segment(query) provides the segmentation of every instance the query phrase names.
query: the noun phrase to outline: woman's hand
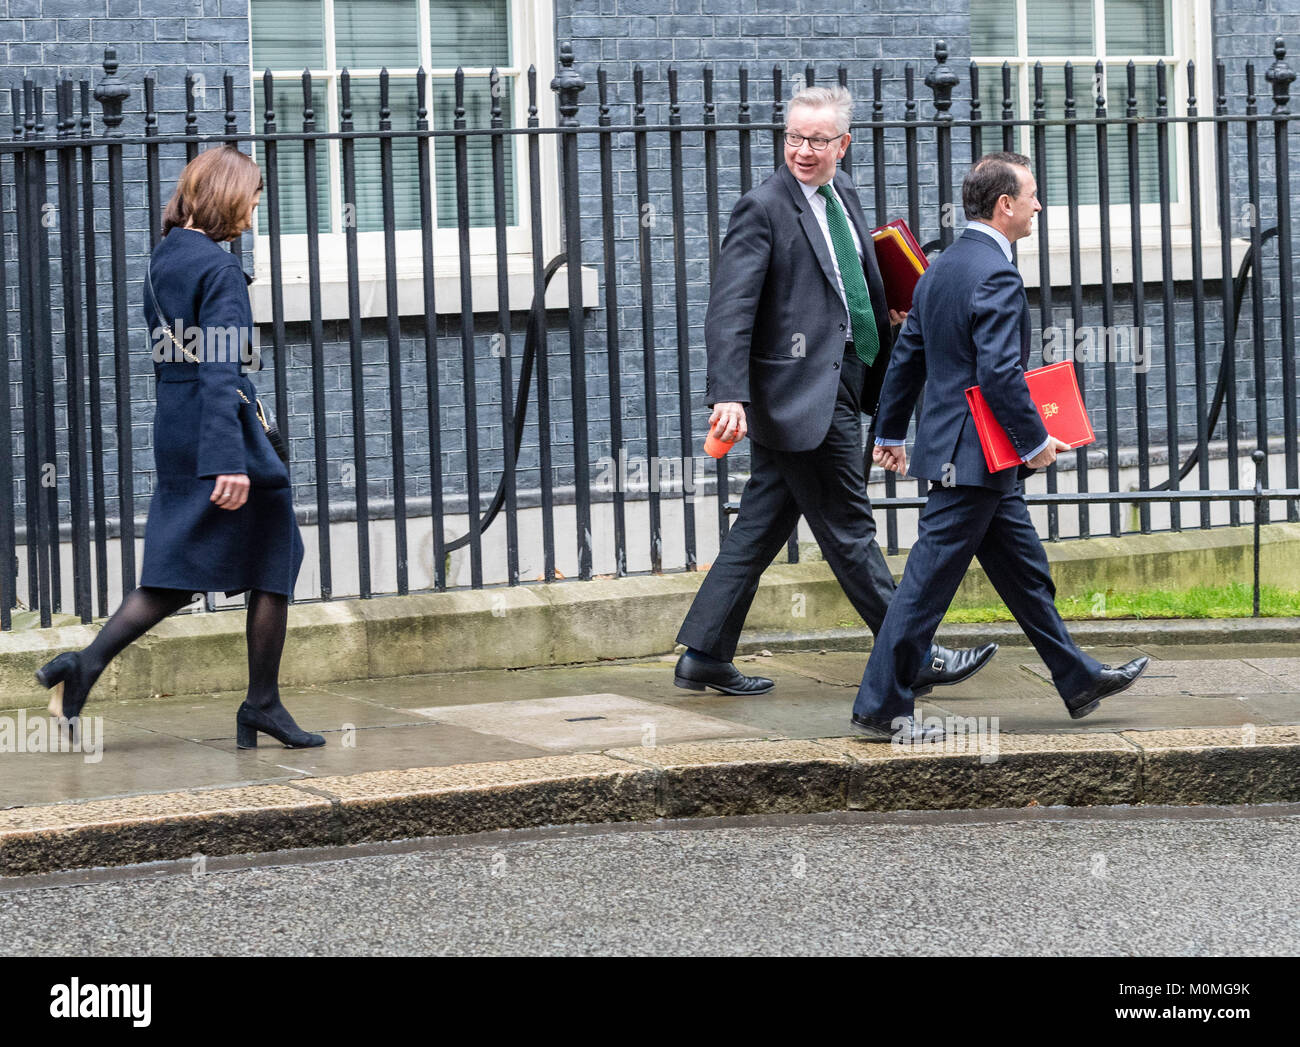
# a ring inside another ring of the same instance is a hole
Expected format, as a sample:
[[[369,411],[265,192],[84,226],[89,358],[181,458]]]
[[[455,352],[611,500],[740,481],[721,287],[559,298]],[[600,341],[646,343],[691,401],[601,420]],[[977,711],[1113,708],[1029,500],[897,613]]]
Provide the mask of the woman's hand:
[[[248,474],[222,474],[216,477],[213,492],[209,499],[220,508],[230,510],[236,510],[243,506],[247,500],[250,485]]]

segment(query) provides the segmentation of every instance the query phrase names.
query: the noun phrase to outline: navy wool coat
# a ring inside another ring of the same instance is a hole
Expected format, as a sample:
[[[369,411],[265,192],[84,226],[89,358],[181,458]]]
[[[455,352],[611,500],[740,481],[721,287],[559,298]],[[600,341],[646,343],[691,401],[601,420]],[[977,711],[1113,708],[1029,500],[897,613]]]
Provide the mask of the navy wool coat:
[[[256,387],[242,371],[239,330],[251,341],[253,325],[246,278],[237,258],[200,231],[173,227],[152,252],[149,268],[155,297],[167,317],[159,319],[147,287],[143,293],[156,379],[156,405],[153,436],[156,482],[145,534],[140,585],[197,592],[222,591],[231,596],[252,588],[290,596],[305,552],[293,508],[288,471],[270,444],[255,411]],[[210,500],[216,475],[247,473],[252,483],[247,502],[237,510],[220,509]],[[182,345],[202,361],[190,362],[158,328],[168,323]]]

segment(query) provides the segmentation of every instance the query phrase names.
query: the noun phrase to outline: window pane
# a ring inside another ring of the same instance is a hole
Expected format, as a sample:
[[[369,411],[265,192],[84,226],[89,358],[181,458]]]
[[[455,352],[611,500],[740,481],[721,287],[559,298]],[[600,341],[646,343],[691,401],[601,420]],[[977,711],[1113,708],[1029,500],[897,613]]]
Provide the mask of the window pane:
[[[357,139],[355,149],[355,179],[358,232],[384,230],[380,143],[377,139]],[[420,229],[418,161],[417,139],[392,139],[394,216],[396,229]],[[377,131],[379,126],[379,83],[376,79],[352,79],[350,87],[353,127],[357,131]],[[417,94],[415,78],[394,78],[389,81],[390,126],[395,130],[410,130],[416,127]]]
[[[1095,55],[1093,27],[1093,0],[1026,0],[1027,31],[1029,56],[1052,55]]]
[[[1046,184],[1040,188],[1040,197],[1046,198],[1052,205],[1067,205],[1069,186],[1065,127],[1059,125],[1046,127]],[[1079,204],[1097,204],[1097,188],[1096,135],[1093,126],[1081,126],[1076,129],[1077,159],[1073,182],[1079,187]],[[1064,69],[1058,66],[1044,68],[1044,88],[1045,112],[1048,119],[1061,119],[1065,113],[1065,88]],[[1090,93],[1093,82],[1092,71],[1075,69],[1074,81],[1076,115],[1084,118],[1094,114],[1094,100]]]
[[[420,63],[416,0],[334,0],[336,61],[339,68],[372,68],[417,67]]]
[[[321,69],[325,66],[324,49],[324,20],[321,0],[250,0],[250,11],[253,69],[259,72],[266,69],[283,70]]]
[[[494,226],[495,220],[491,136],[468,136],[466,140],[470,221],[472,226]],[[438,223],[440,227],[457,227],[455,143],[452,138],[438,138],[435,147],[436,188]],[[470,128],[490,127],[491,98],[486,77],[467,77],[465,84],[466,125]],[[433,83],[433,104],[434,126],[440,130],[454,127],[455,97],[454,81],[441,78]],[[516,224],[514,158],[516,135],[503,138],[503,165],[505,189],[505,211],[507,224]],[[514,78],[503,78],[501,103],[503,124],[512,127]]]
[[[1138,155],[1141,201],[1145,203],[1159,203],[1156,125],[1147,123],[1138,125]],[[1129,202],[1128,179],[1128,126],[1109,128],[1111,200],[1116,204]],[[1157,96],[1155,67],[1139,65],[1136,70],[1136,108],[1140,116],[1149,118],[1155,114]],[[1108,66],[1108,117],[1122,117],[1127,111],[1127,72],[1124,66]],[[1184,125],[1175,125],[1171,127],[1170,166],[1170,202],[1178,202],[1176,151],[1173,147],[1174,136],[1183,132]]]
[[[1095,125],[1079,125],[1076,131],[1077,161],[1075,177],[1080,205],[1095,205],[1099,202],[1098,181],[1098,137]],[[1065,128],[1059,125],[1046,128],[1047,170],[1046,186],[1040,189],[1040,195],[1052,205],[1066,205],[1068,201],[1068,174]],[[1129,202],[1127,126],[1110,126],[1107,132],[1110,199],[1112,206]],[[1142,203],[1159,203],[1156,126],[1139,124],[1138,149]],[[1044,69],[1044,92],[1047,117],[1058,120],[1064,116],[1064,69],[1058,66]],[[1121,65],[1109,69],[1107,117],[1114,119],[1125,115],[1127,102],[1126,71]],[[1156,101],[1154,67],[1140,67],[1137,71],[1137,106],[1139,115],[1154,117]],[[1081,76],[1076,69],[1074,86],[1077,116],[1092,117],[1095,113],[1092,70]],[[1170,169],[1170,200],[1176,203],[1178,198],[1177,173],[1174,164],[1174,136],[1182,131],[1181,124],[1171,128]]]
[[[511,59],[508,7],[507,0],[429,0],[433,68],[454,68],[458,66],[510,65]]]
[[[306,233],[306,215],[304,145],[303,141],[281,141],[276,145],[280,199],[279,210],[282,235]],[[303,125],[302,87],[300,81],[278,80],[273,88],[277,130],[284,132],[301,132]],[[331,231],[328,212],[329,188],[328,143],[323,140],[316,142],[317,212],[320,232],[325,233]],[[326,104],[322,89],[314,83],[312,94],[316,131],[328,130]],[[268,232],[270,196],[265,191],[258,212],[258,226],[260,235]],[[263,178],[267,178],[265,159],[259,144],[257,160],[263,167]]]
[[[1171,47],[1171,21],[1169,0],[1105,0],[1105,22],[1107,53],[1115,56],[1156,55],[1169,54]]]
[[[971,54],[976,55],[991,55],[1008,56],[1017,54],[1016,0],[972,0],[970,17],[971,25]]]
[[[1003,149],[1003,128],[995,123],[991,125],[987,122],[1001,120],[1003,115],[1002,71],[1000,65],[979,67],[982,132],[982,149],[985,154]],[[1019,69],[1012,67],[1011,72],[1011,89],[1012,119],[1020,119],[1019,90],[1018,86]],[[1023,140],[1020,127],[1012,127],[1012,151],[1019,151]]]

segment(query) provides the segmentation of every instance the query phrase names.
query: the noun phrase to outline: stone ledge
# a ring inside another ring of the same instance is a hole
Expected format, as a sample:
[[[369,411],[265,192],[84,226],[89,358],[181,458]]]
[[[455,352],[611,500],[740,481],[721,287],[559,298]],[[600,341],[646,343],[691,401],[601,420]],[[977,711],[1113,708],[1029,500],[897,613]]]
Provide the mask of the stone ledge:
[[[554,665],[660,655],[673,649],[676,632],[704,575],[703,571],[645,576],[292,605],[280,682],[290,686],[444,672]],[[1047,546],[1060,594],[1095,588],[1132,592],[1158,581],[1173,588],[1251,578],[1251,528],[1220,529],[1069,541]],[[106,670],[94,693],[108,699],[237,690],[247,685],[243,613],[223,611],[172,617],[127,650]],[[810,562],[769,567],[752,606],[742,641],[751,650],[755,640],[796,644],[824,637],[860,644],[869,637],[826,563]],[[47,697],[34,680],[34,670],[62,650],[77,650],[90,642],[99,626],[65,625],[0,633],[0,709],[45,705]],[[1152,642],[1180,642],[1234,628],[1247,640],[1290,639],[1298,623],[1243,620],[1225,624],[1199,621],[1079,622],[1078,631],[1085,642],[1130,644],[1136,631]],[[1263,528],[1262,561],[1269,583],[1300,590],[1300,524],[1276,523]],[[954,601],[954,607],[995,604],[999,598],[976,565]],[[984,638],[1020,636],[1013,622],[977,627]],[[945,640],[970,627],[948,626],[941,632]],[[901,575],[904,557],[889,558],[896,575]]]
[[[918,810],[1150,804],[1184,805],[1300,801],[1300,727],[1260,727],[1252,737],[1241,729],[999,735],[996,753],[903,748],[851,738],[702,742],[497,762],[301,779],[288,783],[148,795],[0,810],[0,875],[22,875],[77,868],[411,838],[562,824],[838,810]]]

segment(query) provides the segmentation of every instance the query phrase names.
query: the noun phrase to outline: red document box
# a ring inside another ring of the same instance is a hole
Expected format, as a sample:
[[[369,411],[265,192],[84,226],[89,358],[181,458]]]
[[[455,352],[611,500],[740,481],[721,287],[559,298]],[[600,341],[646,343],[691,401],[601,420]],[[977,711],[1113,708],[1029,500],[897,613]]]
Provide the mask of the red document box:
[[[1096,438],[1078,387],[1073,363],[1068,360],[1024,372],[1029,392],[1049,434],[1066,443],[1073,449],[1093,443]],[[995,472],[1023,464],[1005,432],[994,416],[978,386],[973,386],[965,390],[989,471]]]
[[[886,302],[889,308],[905,312],[911,309],[914,288],[920,276],[928,267],[928,260],[904,220],[897,219],[872,231],[875,252],[885,289]]]

